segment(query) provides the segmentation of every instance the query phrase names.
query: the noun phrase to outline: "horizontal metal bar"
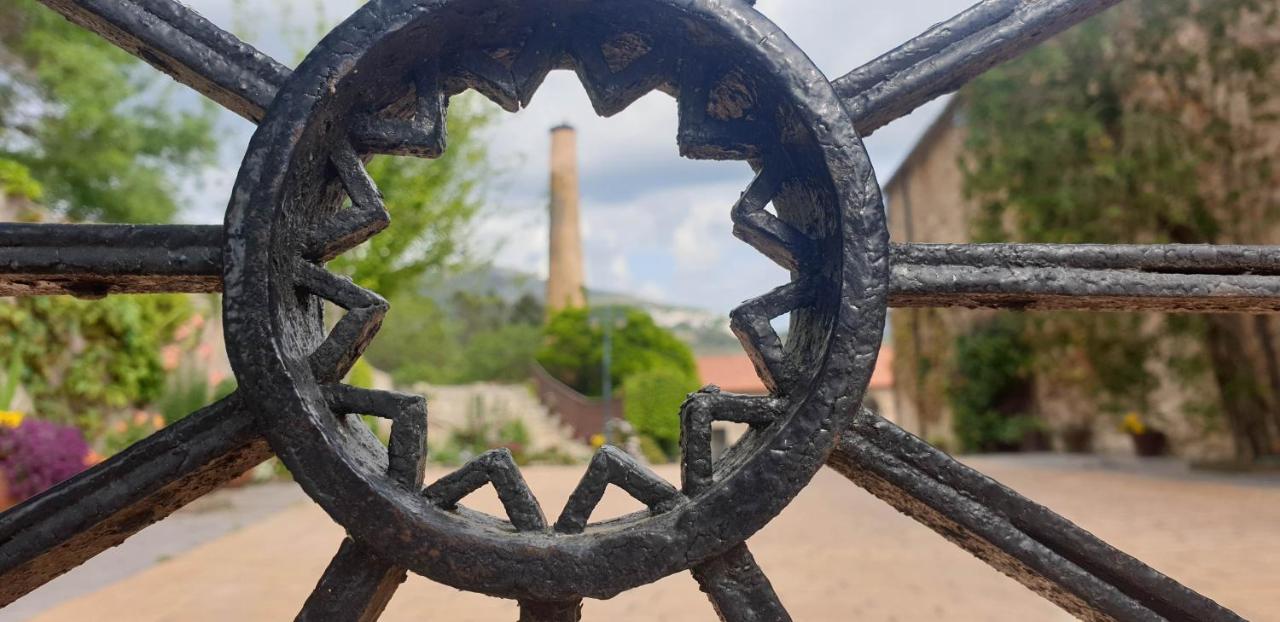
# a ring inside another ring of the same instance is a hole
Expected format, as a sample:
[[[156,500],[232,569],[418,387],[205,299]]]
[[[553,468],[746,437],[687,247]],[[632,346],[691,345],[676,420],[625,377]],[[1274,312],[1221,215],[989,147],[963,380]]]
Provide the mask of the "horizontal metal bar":
[[[220,226],[188,225],[0,224],[0,296],[65,294],[93,298],[117,293],[214,292],[221,290],[222,254],[222,230]]]
[[[909,244],[892,247],[890,305],[896,307],[981,307],[1038,310],[1051,309],[1265,313],[1280,311],[1280,258],[1280,247],[1187,245]]]
[[[1029,309],[1132,310],[1259,313],[1280,311],[1280,247],[1252,246],[1166,245],[945,244],[904,244],[891,247],[891,307],[976,307]],[[181,292],[220,292],[222,233],[220,226],[57,225],[0,224],[0,296],[67,294],[89,297],[122,293]]]
[[[0,519],[0,608],[152,524],[270,457],[268,444],[258,431],[253,417],[236,393],[150,436],[100,464],[1,514]]]
[[[1015,57],[1068,28],[1116,4],[1121,0],[1022,0],[1014,4],[1007,0],[985,0],[950,20],[936,25],[921,35],[833,82],[837,94],[844,102],[860,133],[865,136],[938,97],[957,90],[966,83],[991,68]]]
[[[1105,542],[1075,524],[972,469],[869,411],[861,410],[826,464],[873,494],[1083,620],[1239,621],[1243,619],[1210,599],[1191,590]]]
[[[290,70],[175,0],[39,0],[44,4],[73,22],[97,34],[234,112],[256,123],[261,120],[279,88],[289,78]]]

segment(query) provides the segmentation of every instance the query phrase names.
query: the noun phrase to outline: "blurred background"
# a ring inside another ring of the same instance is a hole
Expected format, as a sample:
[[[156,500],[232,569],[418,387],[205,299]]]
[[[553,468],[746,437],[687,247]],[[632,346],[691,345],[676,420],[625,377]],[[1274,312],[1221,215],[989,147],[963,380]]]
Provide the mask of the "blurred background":
[[[432,469],[441,473],[494,446],[511,449],[546,506],[560,507],[595,445],[617,443],[678,481],[679,406],[687,393],[710,383],[739,394],[766,392],[728,326],[728,310],[789,280],[788,274],[732,236],[728,210],[752,177],[745,163],[682,160],[677,154],[675,101],[655,92],[612,119],[597,118],[574,74],[556,71],[525,110],[512,116],[471,92],[450,102],[448,152],[437,160],[379,157],[369,165],[394,219],[392,228],[330,265],[393,303],[382,332],[346,381],[428,396]],[[1280,482],[1280,322],[1269,316],[894,309],[866,406],[1251,618],[1264,619],[1278,611]],[[1129,0],[867,138],[896,242],[1040,242],[1274,244],[1280,241],[1280,32],[1277,0]],[[220,223],[252,126],[31,0],[9,0],[0,7],[0,222]],[[0,510],[21,502],[234,390],[216,295],[159,296],[0,299]],[[279,618],[294,614],[336,545],[340,530],[303,497],[274,459],[223,490],[3,610],[0,620]],[[862,492],[825,473],[758,538],[757,555],[797,619],[1058,619],[1066,615]],[[844,2],[759,0],[756,8],[783,27],[830,78],[842,74],[967,7],[971,0]],[[186,4],[290,66],[361,3],[354,0],[191,0]],[[711,614],[693,582],[681,576],[587,608],[623,619],[708,620]],[[388,619],[408,619],[431,606],[457,620],[511,617],[497,602],[416,581],[394,600]],[[599,518],[640,507],[610,495]],[[713,431],[718,451],[742,432],[727,424]]]

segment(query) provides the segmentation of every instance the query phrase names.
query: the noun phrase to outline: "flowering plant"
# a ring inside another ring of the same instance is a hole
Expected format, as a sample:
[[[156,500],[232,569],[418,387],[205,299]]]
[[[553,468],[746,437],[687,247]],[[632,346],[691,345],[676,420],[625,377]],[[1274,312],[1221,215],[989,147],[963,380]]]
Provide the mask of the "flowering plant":
[[[1130,412],[1124,416],[1121,426],[1122,430],[1127,433],[1135,436],[1139,436],[1148,432],[1149,428],[1140,416],[1135,412]]]
[[[20,418],[17,426],[0,425],[0,474],[6,481],[9,494],[14,501],[20,501],[37,494],[84,470],[89,449],[83,435],[75,428],[26,417]]]
[[[161,414],[138,410],[133,412],[131,416],[117,419],[108,426],[102,437],[102,445],[107,455],[113,455],[127,448],[165,426],[165,420]]]

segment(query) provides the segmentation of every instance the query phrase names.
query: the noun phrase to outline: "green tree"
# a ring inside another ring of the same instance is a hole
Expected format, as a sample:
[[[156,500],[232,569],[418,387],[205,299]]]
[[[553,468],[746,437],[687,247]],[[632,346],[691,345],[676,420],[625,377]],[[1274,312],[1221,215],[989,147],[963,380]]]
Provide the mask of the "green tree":
[[[0,171],[0,175],[21,174],[39,183],[46,206],[70,218],[124,222],[166,222],[177,212],[176,179],[209,163],[215,147],[211,133],[211,108],[182,112],[160,92],[169,79],[93,34],[73,24],[33,0],[11,0],[0,6]],[[12,179],[0,180],[8,188]]]
[[[603,385],[602,369],[604,334],[603,322],[614,322],[611,376],[613,386],[621,387],[627,378],[634,374],[661,368],[669,368],[690,378],[697,378],[696,366],[691,349],[671,332],[656,325],[651,317],[642,310],[631,308],[605,309],[567,308],[553,315],[545,330],[545,342],[537,354],[537,360],[552,375],[584,394],[599,395]]]
[[[406,284],[417,283],[423,274],[449,271],[464,264],[468,229],[483,206],[484,191],[496,172],[489,165],[487,146],[481,135],[492,121],[494,108],[469,93],[451,98],[448,114],[448,145],[443,155],[433,160],[405,157],[378,156],[369,163],[368,170],[382,193],[393,224],[370,241],[332,262],[333,269],[350,276],[358,283],[389,298],[396,296]]]
[[[1279,239],[1274,138],[1279,135],[1280,39],[1274,36],[1280,5],[1276,0],[1139,0],[1125,3],[977,80],[964,90],[969,133],[964,160],[967,190],[982,211],[974,229],[979,239],[1046,242],[1274,244]],[[1189,410],[1219,414],[1232,432],[1238,457],[1245,461],[1280,453],[1280,361],[1276,319],[1259,316],[1164,317],[1097,314],[1044,314],[1030,325],[1041,372],[1049,381],[1082,385],[1087,393],[1104,393],[1103,406],[1144,408],[1157,384],[1150,372],[1153,360],[1213,389]],[[1157,343],[1174,337],[1200,344],[1198,348],[1159,348]]]

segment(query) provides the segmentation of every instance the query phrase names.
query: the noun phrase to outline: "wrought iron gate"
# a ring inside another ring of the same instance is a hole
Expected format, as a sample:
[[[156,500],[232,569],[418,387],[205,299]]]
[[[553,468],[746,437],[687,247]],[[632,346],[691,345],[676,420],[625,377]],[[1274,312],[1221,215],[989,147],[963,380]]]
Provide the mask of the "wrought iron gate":
[[[280,455],[306,491],[349,533],[298,618],[375,620],[409,570],[455,587],[518,600],[522,621],[578,620],[583,597],[603,598],[690,569],[722,619],[738,621],[790,619],[744,542],[782,510],[824,464],[1075,615],[1090,620],[1236,620],[1236,615],[858,406],[876,359],[887,306],[931,306],[1264,312],[1280,311],[1280,250],[1270,247],[890,244],[878,185],[859,138],[1119,0],[987,0],[831,83],[784,34],[743,0],[373,0],[327,36],[293,72],[172,0],[41,0],[44,4],[259,125],[242,167],[223,226],[0,225],[0,295],[99,296],[151,292],[223,292],[226,340],[240,390],[0,517],[0,604],[9,603],[273,455]],[[679,149],[686,157],[747,160],[758,174],[730,211],[736,235],[791,272],[793,280],[735,309],[731,324],[772,395],[754,398],[704,390],[682,405],[681,487],[674,487],[612,447],[599,450],[557,521],[548,521],[508,453],[494,450],[424,488],[426,405],[420,397],[352,388],[339,382],[375,334],[388,306],[382,298],[324,270],[324,263],[375,236],[390,220],[363,163],[374,153],[436,158],[445,148],[444,120],[449,96],[473,88],[513,112],[527,103],[548,71],[574,69],[600,115],[611,115],[655,88],[679,101]],[[590,523],[591,512],[611,483],[643,502],[648,511],[603,523]],[[726,455],[712,462],[708,427],[716,419],[748,423],[752,431]],[[458,501],[491,482],[509,515],[504,521],[465,509]],[[393,421],[387,449],[350,418],[360,413]],[[784,346],[769,321],[790,312],[793,335]],[[329,330],[321,315],[325,299],[347,311]]]

